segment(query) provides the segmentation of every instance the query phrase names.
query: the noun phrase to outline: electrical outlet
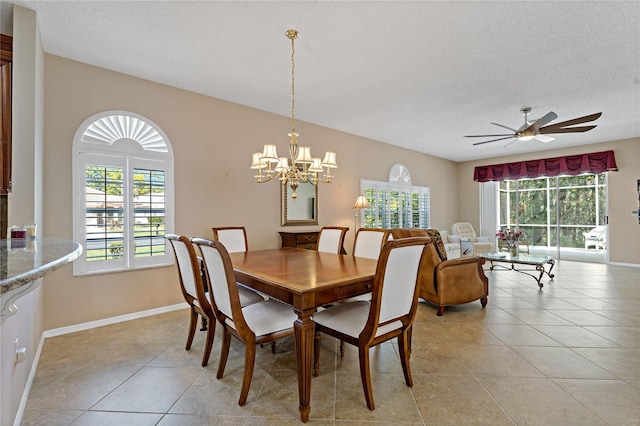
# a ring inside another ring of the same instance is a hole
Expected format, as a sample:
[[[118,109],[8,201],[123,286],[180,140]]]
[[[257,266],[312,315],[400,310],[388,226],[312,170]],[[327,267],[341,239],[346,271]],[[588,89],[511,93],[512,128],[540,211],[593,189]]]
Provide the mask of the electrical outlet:
[[[14,366],[25,361],[26,360],[27,350],[26,348],[20,348],[19,339],[17,337],[14,343]]]
[[[14,365],[18,364],[17,355],[19,348],[19,338],[16,338],[14,344]]]

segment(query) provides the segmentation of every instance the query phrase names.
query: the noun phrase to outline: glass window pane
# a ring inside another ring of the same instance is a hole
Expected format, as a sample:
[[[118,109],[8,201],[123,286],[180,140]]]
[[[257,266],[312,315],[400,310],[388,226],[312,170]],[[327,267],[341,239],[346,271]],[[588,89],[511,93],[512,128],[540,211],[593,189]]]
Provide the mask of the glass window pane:
[[[85,194],[86,254],[87,262],[120,258],[124,255],[124,231],[123,192],[122,169],[117,167],[107,167],[96,165],[87,165],[85,169]]]
[[[519,195],[520,199],[518,208],[519,220],[520,224],[546,224],[547,220],[547,194],[546,190],[528,190],[526,191],[521,191]]]
[[[140,169],[134,169],[133,178],[134,233],[135,249],[135,257],[145,257],[165,254],[165,243],[164,239],[165,229],[165,171]]]

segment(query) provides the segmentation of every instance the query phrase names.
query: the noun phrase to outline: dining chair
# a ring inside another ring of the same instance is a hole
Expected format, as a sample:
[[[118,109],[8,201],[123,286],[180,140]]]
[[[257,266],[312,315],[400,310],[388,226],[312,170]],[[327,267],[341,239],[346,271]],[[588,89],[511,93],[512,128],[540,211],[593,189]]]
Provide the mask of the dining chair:
[[[345,235],[349,228],[347,227],[334,227],[329,226],[325,227],[322,227],[318,236],[317,251],[322,252],[345,254],[344,247],[344,243]]]
[[[211,241],[195,237],[192,242],[197,246],[204,261],[205,271],[213,293],[212,304],[215,315],[223,330],[223,339],[217,374],[218,379],[222,378],[228,357],[232,335],[245,344],[245,353],[244,372],[239,402],[240,406],[245,405],[250,387],[255,363],[256,345],[270,342],[293,334],[293,324],[297,317],[291,307],[272,299],[263,300],[245,307],[241,307],[238,289],[241,287],[236,284],[235,275],[229,254],[224,245],[216,241]]]
[[[356,257],[363,257],[377,260],[379,256],[383,244],[391,238],[391,231],[387,229],[377,228],[359,228],[354,239],[353,256]],[[371,299],[371,293],[367,293],[362,295],[352,297],[341,301],[344,303],[348,303],[362,300],[367,301]],[[344,342],[340,340],[340,356],[344,357]]]
[[[353,253],[353,257],[363,257],[377,260],[379,256],[381,249],[385,242],[391,238],[391,232],[389,229],[375,228],[360,228],[357,232],[354,242]],[[346,302],[351,302],[361,300],[371,300],[371,293],[361,295],[352,297],[343,301]],[[340,349],[341,357],[344,353],[344,347],[343,342],[341,342]]]
[[[194,338],[199,314],[203,319],[203,328],[207,331],[205,347],[201,365],[206,367],[209,358],[214,337],[216,319],[205,290],[203,279],[201,272],[200,263],[196,255],[193,245],[188,237],[183,235],[168,234],[164,236],[170,242],[174,252],[178,269],[180,282],[180,288],[184,298],[190,307],[190,322],[187,340],[185,350],[190,350]],[[204,327],[204,322],[208,323],[208,327]]]
[[[214,241],[218,241],[222,242],[229,253],[242,252],[248,251],[248,247],[246,231],[245,227],[212,227]]]
[[[378,259],[381,249],[385,242],[390,239],[391,232],[389,229],[375,228],[361,228],[357,231],[354,242],[353,253],[353,257],[363,257],[373,259]]]
[[[408,387],[413,385],[409,362],[411,326],[416,315],[418,295],[417,280],[420,267],[426,246],[430,243],[430,239],[418,237],[387,241],[383,246],[379,257],[373,284],[371,301],[360,301],[335,305],[315,314],[314,319],[316,333],[325,333],[357,347],[359,352],[361,380],[367,405],[370,410],[375,409],[371,382],[369,348],[397,337],[397,343],[405,381]],[[315,359],[314,376],[318,372],[320,351],[319,334],[316,334],[314,354]]]
[[[246,231],[245,227],[212,227],[214,241],[220,241],[224,246],[228,253],[243,252],[248,251],[248,247]],[[239,289],[242,307],[243,306],[261,301],[267,298],[256,292],[241,285],[239,285]]]

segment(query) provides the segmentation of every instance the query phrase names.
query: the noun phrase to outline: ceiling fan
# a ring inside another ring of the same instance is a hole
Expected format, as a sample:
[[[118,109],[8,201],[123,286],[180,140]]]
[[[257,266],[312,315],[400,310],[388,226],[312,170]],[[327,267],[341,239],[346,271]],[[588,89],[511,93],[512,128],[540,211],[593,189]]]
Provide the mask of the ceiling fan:
[[[474,143],[474,146],[513,138],[514,140],[507,145],[517,140],[528,141],[526,140],[536,139],[544,143],[549,142],[556,139],[546,134],[564,133],[585,132],[597,127],[594,125],[573,127],[567,127],[596,120],[601,116],[601,112],[553,124],[546,125],[557,118],[557,114],[551,111],[535,121],[529,122],[528,115],[531,111],[531,107],[523,107],[520,111],[524,116],[524,123],[518,130],[496,123],[490,123],[514,132],[509,134],[471,135],[464,137],[494,137],[495,139]]]

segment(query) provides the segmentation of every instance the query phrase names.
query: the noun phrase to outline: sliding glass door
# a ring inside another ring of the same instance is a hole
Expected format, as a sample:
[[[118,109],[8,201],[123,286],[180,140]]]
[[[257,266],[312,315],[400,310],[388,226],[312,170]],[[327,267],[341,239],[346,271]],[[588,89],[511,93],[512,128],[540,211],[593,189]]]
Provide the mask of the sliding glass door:
[[[547,253],[553,257],[577,260],[605,261],[606,239],[606,173],[596,175],[592,174],[584,175],[534,179],[504,180],[499,183],[499,219],[501,227],[517,227],[525,233],[527,241],[534,252]]]

